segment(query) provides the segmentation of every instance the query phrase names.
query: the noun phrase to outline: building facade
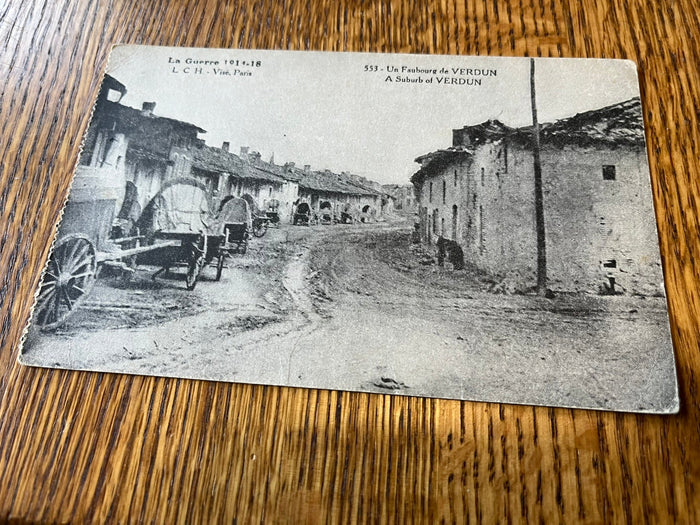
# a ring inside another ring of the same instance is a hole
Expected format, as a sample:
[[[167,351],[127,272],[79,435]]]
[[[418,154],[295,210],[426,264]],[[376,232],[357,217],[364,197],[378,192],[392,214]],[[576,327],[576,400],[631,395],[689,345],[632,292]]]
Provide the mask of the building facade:
[[[215,209],[225,197],[249,195],[261,212],[276,211],[283,222],[291,222],[295,207],[300,201],[309,202],[316,218],[330,208],[335,219],[348,211],[354,219],[370,222],[381,217],[389,200],[377,183],[346,172],[316,171],[306,165],[302,171],[292,163],[280,165],[262,160],[259,153],[242,146],[239,156],[230,152],[228,141],[220,147],[207,146],[200,136],[205,130],[193,124],[154,114],[156,102],[145,102],[140,110],[123,105],[121,100],[128,89],[117,80],[107,74],[102,85],[80,159],[81,180],[98,177],[113,179],[115,189],[121,196],[117,203],[118,216],[125,221],[123,229],[129,230],[128,222],[135,223],[141,212],[168,181],[179,178],[195,178],[204,185]]]
[[[383,187],[384,192],[391,196],[394,200],[393,205],[393,209],[398,213],[406,215],[411,215],[417,212],[417,201],[415,195],[415,190],[413,185],[385,184]]]
[[[541,154],[547,258],[548,287],[558,291],[600,291],[609,286],[612,277],[619,291],[649,294],[662,292],[662,277],[639,98],[541,126]],[[453,131],[453,147],[418,157],[421,168],[412,178],[418,196],[421,238],[425,243],[434,243],[440,237],[451,239],[460,245],[467,261],[496,276],[517,275],[521,281],[535,283],[537,256],[534,197],[534,167],[531,128],[512,129],[495,120]]]

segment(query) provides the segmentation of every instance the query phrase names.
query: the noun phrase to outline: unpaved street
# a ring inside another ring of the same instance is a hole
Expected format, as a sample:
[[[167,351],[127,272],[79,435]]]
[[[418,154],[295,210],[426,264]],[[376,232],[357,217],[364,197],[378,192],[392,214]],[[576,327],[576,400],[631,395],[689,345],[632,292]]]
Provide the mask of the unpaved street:
[[[246,382],[529,403],[655,409],[654,400],[669,399],[676,378],[659,376],[659,370],[669,370],[668,333],[664,298],[618,297],[560,295],[551,300],[532,296],[494,294],[488,279],[472,270],[451,271],[426,263],[426,256],[410,244],[409,222],[371,224],[298,227],[286,225],[252,241],[248,253],[231,260],[220,283],[213,280],[214,268],[207,268],[195,291],[186,292],[182,272],[151,282],[152,268],[142,268],[127,282],[117,277],[101,276],[86,305],[60,330],[32,341],[23,358],[30,364]]]

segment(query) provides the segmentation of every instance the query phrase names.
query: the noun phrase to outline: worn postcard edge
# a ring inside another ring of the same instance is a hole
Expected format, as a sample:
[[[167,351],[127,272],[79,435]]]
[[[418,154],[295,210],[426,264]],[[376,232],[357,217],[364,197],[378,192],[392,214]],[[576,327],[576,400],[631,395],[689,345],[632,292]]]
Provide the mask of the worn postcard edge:
[[[357,390],[331,389],[327,391],[346,392],[370,395],[397,396],[419,398],[428,398],[459,402],[493,403],[509,405],[582,410],[590,410],[598,412],[630,413],[656,415],[677,415],[681,408],[678,374],[678,360],[670,316],[670,303],[667,291],[668,274],[661,252],[661,239],[658,224],[660,213],[652,190],[652,204],[654,212],[654,226],[657,236],[657,245],[663,278],[662,283],[667,313],[666,322],[669,332],[674,369],[675,395],[668,407],[652,410],[639,410],[568,406],[563,404],[557,405],[541,405],[529,403],[503,402],[474,399],[461,400],[451,398],[431,397],[404,393],[380,393]],[[31,331],[41,286],[51,257],[53,253],[67,203],[73,188],[76,173],[96,108],[98,95],[96,94],[92,100],[89,118],[81,139],[79,149],[72,168],[70,184],[63,200],[59,214],[51,233],[51,245],[44,261],[40,277],[33,295],[32,306],[18,343],[17,361],[21,366],[33,367],[37,366],[23,361],[24,349]],[[120,47],[161,48],[195,49],[216,49],[220,50],[233,49],[251,50],[246,48],[213,47],[209,48],[185,46],[186,47],[120,43],[115,43],[110,46],[106,62],[103,68],[99,70],[100,80],[97,91],[101,89],[112,61],[114,49]],[[79,370],[64,368],[59,368],[71,372],[105,373],[119,375],[128,375],[144,377],[161,377],[167,379],[183,379],[187,380],[219,382],[195,377],[180,377],[134,373],[127,374],[116,371],[95,370],[87,368]],[[347,51],[341,52],[310,50],[263,50],[270,51],[319,54],[326,53],[383,55],[389,54],[407,56],[426,56],[421,53],[380,53]],[[653,190],[647,135],[649,131],[647,119],[643,110],[646,106],[642,99],[642,116],[644,124],[644,153],[647,159],[647,174]],[[641,89],[641,79],[637,62],[630,59],[607,59],[599,57],[548,57],[587,60],[613,60],[630,63],[634,66],[638,85]],[[227,381],[228,384],[244,384],[256,386],[272,386],[299,389],[326,390],[322,388],[306,387],[267,383],[250,383],[243,381]],[[467,57],[471,55],[430,54],[431,56],[460,57]],[[528,58],[526,57],[510,57],[492,56],[492,58]],[[642,95],[640,88],[640,100]]]

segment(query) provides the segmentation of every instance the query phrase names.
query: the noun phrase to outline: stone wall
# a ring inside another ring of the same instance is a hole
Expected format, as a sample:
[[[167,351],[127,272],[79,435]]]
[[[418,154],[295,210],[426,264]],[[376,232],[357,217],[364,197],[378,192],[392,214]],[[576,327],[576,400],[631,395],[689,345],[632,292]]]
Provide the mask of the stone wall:
[[[642,147],[593,148],[544,146],[541,153],[542,164],[549,289],[560,291],[600,291],[614,278],[619,291],[648,294],[660,293],[663,287],[646,154]],[[537,258],[534,200],[534,172],[532,151],[520,145],[501,140],[484,144],[448,164],[438,173],[424,180],[419,192],[422,241],[433,244],[439,235],[454,240],[462,246],[467,261],[497,276],[513,278],[523,288],[534,286]]]

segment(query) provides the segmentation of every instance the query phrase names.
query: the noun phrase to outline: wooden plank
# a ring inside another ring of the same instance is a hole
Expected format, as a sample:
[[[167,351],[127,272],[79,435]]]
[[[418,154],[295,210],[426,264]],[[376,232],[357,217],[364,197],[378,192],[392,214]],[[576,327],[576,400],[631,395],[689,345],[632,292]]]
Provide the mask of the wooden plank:
[[[27,0],[0,7],[0,159],[0,269],[0,519],[21,522],[232,522],[442,522],[700,522],[700,412],[697,375],[700,367],[698,202],[700,198],[700,48],[697,44],[700,15],[693,0],[634,2],[627,0],[511,0],[422,2],[405,0],[367,2],[315,0],[305,2],[148,0],[112,2]],[[675,417],[643,416],[192,381],[33,369],[16,365],[18,344],[76,159],[110,46],[116,42],[225,47],[629,58],[639,63],[653,186],[679,371],[682,411]]]
[[[166,241],[159,241],[151,245],[141,246],[133,248],[125,249],[114,252],[97,252],[97,263],[101,262],[121,259],[140,254],[158,250],[167,247],[181,246],[181,241],[177,240],[170,240]]]

